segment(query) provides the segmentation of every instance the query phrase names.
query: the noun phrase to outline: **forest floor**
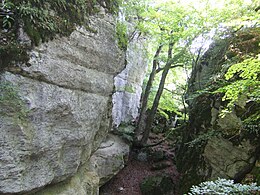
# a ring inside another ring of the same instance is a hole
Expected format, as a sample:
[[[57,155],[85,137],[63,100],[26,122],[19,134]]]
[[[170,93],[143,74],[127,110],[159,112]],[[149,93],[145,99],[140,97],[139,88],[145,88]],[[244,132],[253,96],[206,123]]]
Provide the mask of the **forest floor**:
[[[151,158],[143,159],[143,160],[137,157],[141,152],[137,150],[133,149],[130,153],[128,160],[124,168],[113,178],[100,189],[100,195],[141,195],[140,184],[143,180],[149,176],[153,175],[164,174],[170,176],[176,188],[176,194],[178,194],[177,191],[179,178],[179,174],[173,161],[174,157],[174,150],[169,142],[166,141],[154,147],[149,148],[155,155],[159,150],[159,154],[163,153],[164,158],[160,159],[155,159]],[[147,142],[151,144],[156,143],[163,137],[153,134],[150,137],[149,142]],[[164,166],[158,169],[158,166],[164,165]]]

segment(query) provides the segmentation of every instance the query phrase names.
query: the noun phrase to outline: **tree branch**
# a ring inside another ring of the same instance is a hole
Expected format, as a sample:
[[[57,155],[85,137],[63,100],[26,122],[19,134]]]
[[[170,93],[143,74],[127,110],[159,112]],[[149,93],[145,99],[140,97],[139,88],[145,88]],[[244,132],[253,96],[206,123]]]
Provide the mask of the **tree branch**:
[[[170,69],[178,67],[184,67],[184,64],[176,64],[178,65],[174,65],[170,67]],[[163,68],[159,67],[156,71],[156,73],[158,73],[163,70],[164,70],[164,66]]]
[[[158,145],[167,140],[170,135],[175,131],[179,130],[179,129],[183,128],[183,126],[179,126],[181,127],[172,128],[168,134],[162,139],[159,141],[153,144],[151,144],[143,145],[143,148],[153,147]]]

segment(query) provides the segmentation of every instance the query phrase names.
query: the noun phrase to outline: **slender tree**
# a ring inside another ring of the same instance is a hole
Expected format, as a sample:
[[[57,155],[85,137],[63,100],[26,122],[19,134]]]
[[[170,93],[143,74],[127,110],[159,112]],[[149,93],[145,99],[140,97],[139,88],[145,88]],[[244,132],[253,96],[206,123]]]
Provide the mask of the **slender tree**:
[[[152,68],[145,90],[143,94],[141,105],[141,108],[138,120],[137,125],[135,132],[135,137],[136,141],[138,141],[138,137],[142,131],[146,126],[146,115],[148,100],[153,83],[158,65],[158,56],[159,56],[163,46],[161,43],[158,47],[153,58],[153,64]]]
[[[149,136],[153,121],[159,104],[159,101],[161,97],[163,91],[166,78],[172,63],[172,52],[174,43],[170,42],[169,44],[168,51],[168,57],[167,62],[163,70],[160,82],[159,87],[156,94],[152,107],[147,117],[143,136],[141,140],[141,145],[147,144],[146,143],[147,141]]]

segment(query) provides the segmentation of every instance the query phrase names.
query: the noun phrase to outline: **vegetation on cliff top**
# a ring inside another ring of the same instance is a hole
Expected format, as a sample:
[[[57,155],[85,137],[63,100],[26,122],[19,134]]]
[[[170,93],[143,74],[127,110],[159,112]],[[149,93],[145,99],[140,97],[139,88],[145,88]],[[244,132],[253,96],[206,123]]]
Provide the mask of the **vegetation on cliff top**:
[[[102,6],[106,8],[107,11],[113,13],[118,12],[118,8],[121,0],[112,1],[110,0],[105,1],[87,0],[20,0],[1,0],[0,5],[0,71],[11,64],[15,61],[26,62],[28,58],[26,51],[33,46],[51,39],[58,35],[63,36],[68,36],[75,29],[77,25],[85,26],[87,29],[91,30],[88,26],[88,16],[98,11],[99,10],[98,6]],[[21,31],[22,29],[26,32],[30,39],[31,43],[25,42],[22,37]]]

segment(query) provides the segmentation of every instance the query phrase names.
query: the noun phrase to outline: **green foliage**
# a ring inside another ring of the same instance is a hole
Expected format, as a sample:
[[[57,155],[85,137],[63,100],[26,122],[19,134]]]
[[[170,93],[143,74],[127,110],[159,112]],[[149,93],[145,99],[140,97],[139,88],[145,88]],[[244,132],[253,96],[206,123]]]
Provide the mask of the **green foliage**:
[[[117,92],[122,92],[135,93],[135,88],[133,86],[129,85],[124,85],[126,86],[118,87],[116,89]]]
[[[167,64],[188,66],[193,63],[197,56],[189,50],[196,39],[204,36],[206,37],[214,31],[218,39],[226,37],[224,28],[234,32],[241,27],[240,22],[244,25],[255,24],[259,14],[255,12],[256,5],[245,0],[240,0],[236,1],[232,0],[223,1],[219,0],[213,1],[180,1],[176,2],[172,1],[155,2],[151,2],[147,0],[139,1],[133,0],[126,4],[130,6],[126,11],[133,11],[135,18],[131,15],[126,13],[127,18],[136,22],[136,28],[142,33],[146,35],[149,39],[149,45],[152,57],[150,61],[152,62],[156,61],[157,65],[157,70],[163,70]],[[232,106],[235,102],[235,96],[241,96],[239,95],[248,89],[248,95],[257,97],[257,87],[258,81],[251,82],[250,79],[242,78],[235,83],[232,79],[223,82],[226,88],[230,87],[229,91],[233,89],[237,94],[233,93],[231,97],[227,90],[220,90],[216,93],[223,93],[227,92],[227,96],[222,100],[229,101]],[[244,58],[244,54],[240,56],[242,49],[248,55],[255,49],[256,37],[257,33],[253,32],[247,37],[247,31],[243,34],[236,34],[236,41],[234,40],[230,49],[233,57],[237,57],[236,63],[241,62]],[[174,111],[178,110],[181,101],[176,101],[177,98],[171,92],[164,90],[159,103],[158,109],[161,114],[167,118],[166,111]],[[159,84],[161,79],[161,75],[157,74],[153,86],[150,91],[148,106],[149,109],[154,105],[155,95],[159,88]],[[217,88],[216,81],[219,82],[218,78],[213,78],[208,85],[215,85],[206,90],[208,94]],[[171,82],[176,84],[176,80],[178,74],[168,74],[168,78],[172,78]],[[159,45],[164,45],[159,55],[154,59],[154,55]],[[169,43],[173,43],[172,57],[169,57]],[[164,87],[171,90],[167,85],[167,78]],[[177,93],[183,96],[184,87],[181,93]],[[256,95],[252,93],[253,89],[256,91]],[[228,86],[231,82],[235,86]],[[254,49],[249,49],[250,44]],[[239,90],[234,87],[244,88]],[[248,23],[249,17],[252,21]],[[217,55],[213,57],[218,57],[221,55]],[[233,103],[230,98],[234,99]],[[153,67],[155,63],[151,63]],[[242,73],[241,77],[245,77]],[[215,52],[218,54],[221,52]],[[246,74],[246,71],[242,71]],[[221,68],[221,63],[219,67]]]
[[[133,0],[126,4],[131,7],[125,11],[129,10],[134,11],[136,17],[134,21],[136,21],[136,27],[139,31],[147,36],[149,40],[152,53],[154,54],[158,45],[163,45],[163,49],[161,51],[159,56],[157,57],[158,69],[163,69],[168,62],[172,63],[172,65],[186,64],[191,64],[194,56],[189,50],[190,47],[195,39],[212,31],[212,29],[219,28],[220,24],[226,23],[226,25],[231,25],[230,22],[245,15],[252,15],[254,9],[246,9],[251,6],[243,0],[236,1],[230,0],[224,2],[220,1],[213,2],[209,1],[188,1],[188,3],[182,1],[176,2],[172,1],[156,2],[149,2],[148,0],[140,1]],[[159,109],[162,115],[168,116],[162,111],[165,110],[170,111],[177,110],[178,103],[173,103],[174,100],[176,102],[176,96],[174,97],[168,92],[165,89],[160,100]],[[158,88],[157,85],[158,81],[152,88],[148,107],[152,107],[151,106]],[[168,47],[170,42],[174,43],[172,54],[172,59],[169,59],[168,54]],[[134,18],[130,14],[126,14],[128,19]],[[177,77],[176,75],[171,75],[171,79],[175,77],[175,82]],[[182,95],[184,90],[178,94]]]
[[[184,77],[185,76],[181,74],[181,71],[174,69],[172,69],[169,73],[167,79],[166,78],[165,88],[159,102],[158,110],[159,114],[166,118],[168,121],[169,117],[167,113],[176,113],[180,118],[184,117],[184,114],[179,110],[184,108],[183,107],[182,96],[184,93],[184,86],[186,81]],[[151,108],[153,103],[154,98],[158,89],[159,81],[161,75],[157,74],[154,81],[153,87],[152,87],[148,101],[148,108]],[[147,81],[145,79],[145,85]]]
[[[178,116],[182,116],[182,113],[179,111],[177,106],[176,103],[178,101],[176,97],[175,99],[173,95],[171,92],[167,91],[165,91],[162,95],[162,96],[159,103],[158,110],[161,115],[165,116],[166,119],[169,119],[169,117],[167,113],[165,111],[172,113],[176,113]]]
[[[260,110],[255,111],[257,112],[251,114],[250,116],[243,120],[243,125],[244,123],[245,128],[252,132],[254,132],[260,135],[259,120],[260,122]]]
[[[225,77],[228,81],[229,80],[234,77],[235,74],[238,73],[240,78],[248,80],[256,80],[258,76],[259,73],[260,75],[260,56],[259,54],[258,58],[251,58],[247,59],[240,63],[232,65],[229,69],[227,73],[226,72]]]
[[[57,34],[64,35],[68,35],[75,28],[75,24],[81,25],[86,22],[85,17],[93,11],[96,3],[95,1],[77,0],[79,1],[69,0],[70,1],[62,0],[53,1],[49,0],[45,1],[37,0],[28,0],[24,1],[10,0],[8,1],[4,1],[4,4],[10,4],[13,6],[9,6],[10,11],[9,12],[13,14],[13,18],[17,24],[21,19],[25,25],[25,29],[29,36],[33,36],[33,34],[38,34],[39,38],[32,37],[34,44],[38,44],[40,40],[45,41],[53,37]]]
[[[119,135],[122,138],[130,143],[134,142],[133,141],[134,135],[134,131],[135,127],[130,124],[129,124],[122,122],[118,128],[117,128],[115,133]]]
[[[29,59],[29,57],[26,52],[27,47],[20,44],[15,40],[13,40],[5,44],[1,45],[0,48],[0,74],[1,72],[1,71],[15,60],[22,62],[27,62]]]
[[[14,7],[14,4],[8,0],[2,1],[4,0],[2,0],[0,4],[0,21],[2,25],[0,29],[8,29],[12,27],[14,20],[13,15],[14,13],[12,11]]]
[[[260,73],[260,55],[256,58],[249,58],[245,60],[240,63],[235,64],[230,67],[225,75],[225,79],[230,82],[229,84],[216,90],[215,92],[218,93],[220,92],[225,94],[222,99],[223,101],[227,101],[229,102],[227,106],[228,109],[231,110],[236,102],[242,96],[246,96],[251,99],[255,101],[259,102],[260,98],[260,88],[259,90],[260,83],[259,79]]]
[[[123,4],[123,0],[106,0],[105,3],[106,4],[101,5],[106,8],[107,8],[108,11],[113,14],[118,14],[119,10],[119,9],[122,5]]]
[[[235,184],[233,180],[221,179],[219,178],[215,181],[207,181],[202,183],[197,186],[192,186],[192,188],[190,190],[191,192],[187,194],[192,195],[199,195],[203,194],[208,195],[223,195],[230,194],[243,195],[258,194],[259,190],[260,192],[260,187],[255,185],[255,183],[248,185],[244,184],[236,183]]]
[[[239,32],[236,32],[234,36],[225,37],[223,40],[227,43],[226,50],[223,54],[223,58],[221,62],[214,62],[217,63],[221,63],[214,66],[211,63],[211,67],[216,68],[208,72],[214,75],[202,84],[204,86],[202,90],[196,92],[188,98],[192,99],[196,99],[202,96],[210,95],[212,100],[213,106],[217,105],[217,107],[222,111],[215,117],[228,118],[232,112],[241,119],[242,125],[237,127],[236,129],[230,129],[230,134],[250,138],[250,140],[259,135],[257,128],[251,129],[253,125],[259,124],[260,119],[259,106],[259,101],[260,93],[259,89],[260,83],[259,79],[260,74],[259,41],[260,43],[259,28],[255,27],[253,28],[247,28],[243,29]],[[212,62],[211,60],[214,56],[208,56],[209,61]],[[216,51],[220,47],[215,47]],[[216,123],[215,127],[218,128]],[[200,84],[205,81],[203,80]]]
[[[123,22],[117,22],[116,27],[116,36],[118,43],[119,48],[125,51],[127,50],[128,41],[127,28],[126,24]]]
[[[37,45],[41,42],[48,41],[58,35],[63,36],[68,36],[75,29],[77,25],[85,26],[89,31],[88,20],[88,16],[98,11],[97,6],[99,2],[95,0],[22,0],[2,0],[0,4],[0,44],[0,56],[2,60],[1,68],[11,65],[14,60],[23,62],[25,62],[18,57],[13,58],[13,56],[6,56],[7,53],[12,53],[11,50],[7,51],[10,48],[19,50],[23,48],[25,51],[17,52],[23,55],[28,48],[23,46],[22,44],[17,41],[18,27],[22,26],[31,39],[32,43],[32,46]],[[110,0],[105,3],[99,3],[103,6],[110,12],[113,13],[117,12],[121,0],[113,1]],[[6,57],[12,59],[12,61],[5,60]]]
[[[194,139],[191,141],[187,143],[186,143],[190,148],[197,147],[197,148],[200,147],[204,146],[210,138],[214,137],[215,136],[219,135],[219,132],[212,130],[210,131],[205,132],[207,133],[200,134]]]

